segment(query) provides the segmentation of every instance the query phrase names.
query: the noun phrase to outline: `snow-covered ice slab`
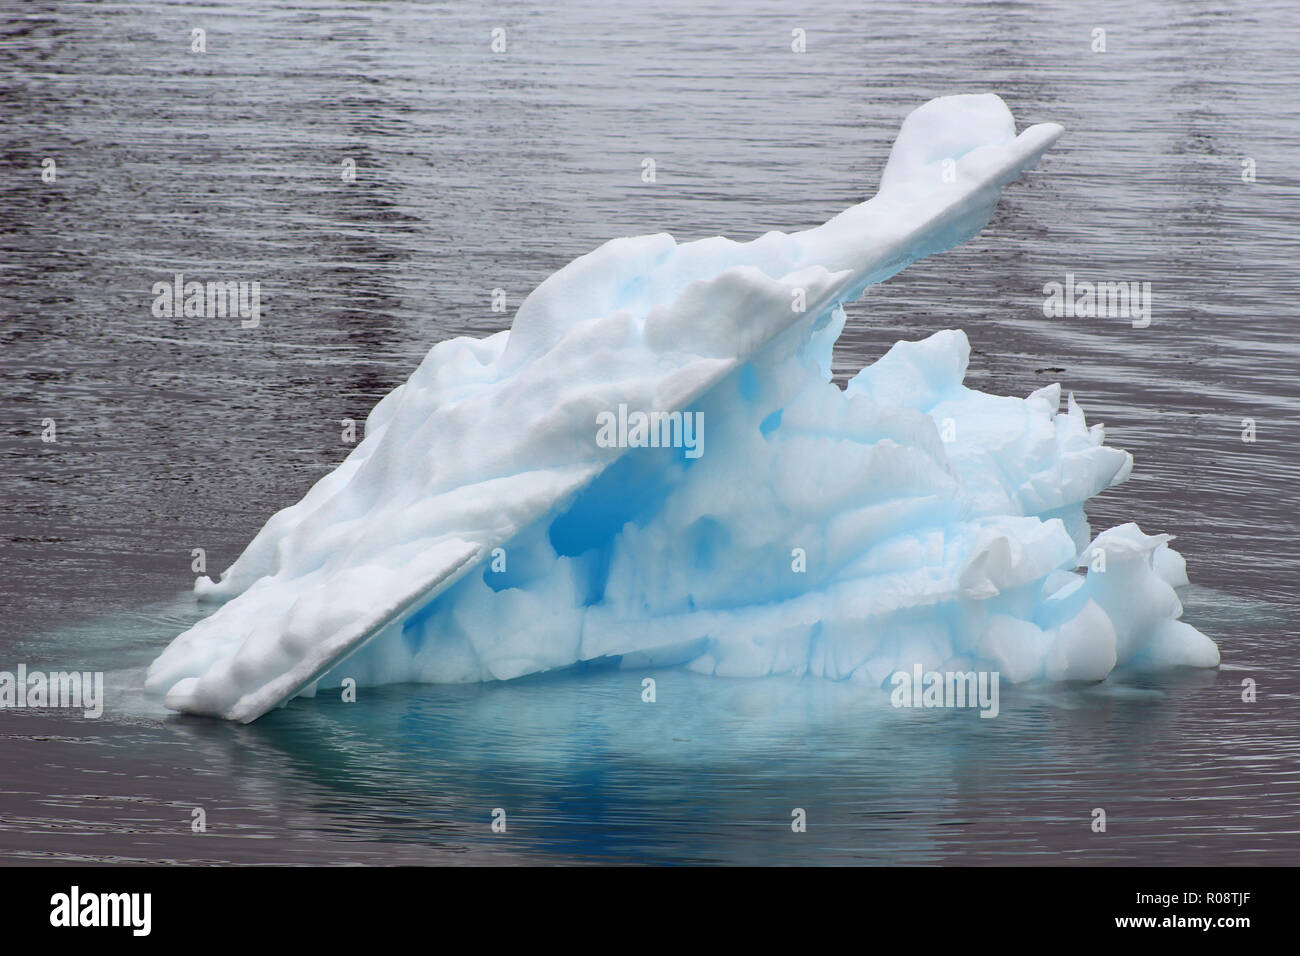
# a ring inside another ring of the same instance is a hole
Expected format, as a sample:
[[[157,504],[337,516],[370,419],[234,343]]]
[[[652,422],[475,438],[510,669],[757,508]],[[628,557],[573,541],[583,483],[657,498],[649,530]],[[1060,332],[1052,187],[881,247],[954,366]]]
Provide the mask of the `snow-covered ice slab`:
[[[508,333],[443,341],[368,417],[363,442],[299,502],[275,514],[218,582],[200,579],[198,594],[227,603],[174,640],[150,668],[146,686],[173,709],[248,722],[295,697],[352,677],[360,683],[505,679],[606,656],[639,665],[678,663],[721,676],[804,672],[880,685],[894,670],[985,662],[1011,679],[1100,679],[1116,666],[1217,665],[1217,647],[1177,617],[1181,558],[1130,524],[1091,539],[1081,503],[1129,474],[1130,456],[1107,447],[1073,400],[1061,415],[1059,385],[1020,399],[983,395],[961,385],[969,349],[960,331],[899,345],[840,390],[830,383],[830,353],[846,319],[840,306],[917,259],[968,239],[986,225],[1003,186],[1032,166],[1063,130],[1051,123],[1016,132],[1012,116],[998,96],[937,98],[912,112],[901,127],[875,197],[810,230],[740,243],[717,237],[679,245],[667,234],[613,240],[548,277],[522,304]],[[698,413],[704,426],[696,449],[608,447],[597,439],[599,415],[630,411]],[[1121,573],[1072,570],[1100,550]]]

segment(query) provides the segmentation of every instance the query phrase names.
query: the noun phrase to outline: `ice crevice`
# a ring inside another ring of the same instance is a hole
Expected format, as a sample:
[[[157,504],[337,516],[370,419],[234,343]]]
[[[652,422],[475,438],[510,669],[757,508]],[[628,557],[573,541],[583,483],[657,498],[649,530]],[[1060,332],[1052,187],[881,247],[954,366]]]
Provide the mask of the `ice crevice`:
[[[682,666],[723,677],[805,674],[881,688],[896,670],[996,670],[1008,681],[1098,681],[1118,668],[1214,667],[1216,644],[1179,618],[1186,565],[1162,536],[1125,524],[1094,536],[1083,509],[1087,500],[1128,477],[1133,460],[1089,424],[1074,397],[1049,384],[1022,398],[986,394],[964,385],[970,343],[957,329],[898,344],[840,388],[831,382],[831,353],[847,319],[842,305],[913,261],[969,238],[986,224],[1002,189],[1035,163],[1062,131],[1049,122],[1019,132],[1000,98],[986,94],[933,99],[905,119],[874,197],[813,229],[737,242],[718,237],[680,244],[667,234],[614,239],[547,278],[522,304],[509,331],[437,343],[407,381],[375,405],[357,448],[299,501],[274,515],[219,581],[199,580],[196,591],[219,606],[168,646],[148,670],[147,687],[174,709],[249,721],[294,698],[353,679],[359,684],[503,680],[605,658],[635,667]],[[683,447],[610,447],[597,441],[597,417],[620,407],[697,415],[703,427],[698,458]]]

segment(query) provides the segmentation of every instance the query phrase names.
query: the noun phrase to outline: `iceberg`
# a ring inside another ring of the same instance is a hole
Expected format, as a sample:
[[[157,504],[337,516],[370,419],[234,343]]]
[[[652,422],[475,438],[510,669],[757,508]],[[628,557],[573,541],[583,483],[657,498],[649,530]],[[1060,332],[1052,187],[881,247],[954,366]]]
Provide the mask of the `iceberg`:
[[[1033,166],[1063,131],[1049,122],[1020,131],[1000,97],[987,94],[941,97],[916,108],[903,122],[873,198],[812,229],[739,242],[717,237],[679,244],[668,234],[614,239],[548,277],[523,301],[508,332],[438,342],[408,380],[375,405],[358,446],[298,502],[276,513],[218,581],[196,581],[197,595],[221,606],[174,640],[149,667],[145,686],[174,710],[249,722],[292,699],[353,679],[359,684],[504,680],[600,660],[632,667],[680,666],[721,677],[812,675],[882,688],[898,670],[995,670],[1011,681],[1099,681],[1118,667],[1218,666],[1218,647],[1180,618],[1184,564],[1167,540],[1128,523],[1092,537],[1083,503],[1129,475],[1131,463],[1055,384],[1020,398],[988,395],[963,385],[970,347],[961,330],[899,343],[840,388],[831,381],[831,351],[847,320],[843,306],[916,260],[969,239],[986,225],[1003,188]]]

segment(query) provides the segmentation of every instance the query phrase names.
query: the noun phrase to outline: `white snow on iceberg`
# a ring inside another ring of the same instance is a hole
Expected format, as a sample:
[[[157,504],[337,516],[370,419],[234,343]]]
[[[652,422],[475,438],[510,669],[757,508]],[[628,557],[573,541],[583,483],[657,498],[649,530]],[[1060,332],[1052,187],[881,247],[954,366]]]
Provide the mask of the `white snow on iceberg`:
[[[882,686],[896,670],[998,670],[1007,680],[1100,680],[1117,667],[1217,666],[1217,646],[1184,622],[1174,587],[1187,580],[1165,536],[1147,536],[1130,523],[1092,538],[1082,504],[1129,474],[1131,457],[1106,445],[1070,395],[1064,412],[1058,385],[1021,399],[987,395],[962,385],[970,347],[960,330],[899,344],[840,389],[830,382],[831,352],[847,318],[841,306],[917,259],[965,240],[985,226],[1003,186],[1035,163],[1062,131],[1050,123],[1016,134],[1012,115],[997,96],[933,99],[906,118],[874,197],[814,229],[738,243],[718,237],[680,245],[667,235],[615,239],[549,277],[522,304],[508,333],[444,341],[369,415],[362,444],[299,502],[275,514],[219,582],[198,581],[199,595],[226,603],[172,642],[150,668],[146,685],[175,709],[249,721],[294,697],[353,678],[361,684],[506,679],[608,657],[632,667],[677,664],[721,676],[809,674]],[[620,407],[648,412],[686,412],[705,427],[697,448],[607,447],[597,423]]]

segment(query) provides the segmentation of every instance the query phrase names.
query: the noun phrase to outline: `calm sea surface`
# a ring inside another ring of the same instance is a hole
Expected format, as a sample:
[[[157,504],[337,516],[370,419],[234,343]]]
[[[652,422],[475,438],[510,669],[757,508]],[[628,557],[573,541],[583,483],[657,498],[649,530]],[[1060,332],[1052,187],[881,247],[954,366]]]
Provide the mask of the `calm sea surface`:
[[[823,3],[791,14],[789,4],[666,0],[654,3],[11,3],[0,20],[0,669],[106,669],[111,696],[102,720],[37,710],[0,712],[0,861],[1004,863],[1300,863],[1300,637],[1300,338],[1297,271],[1300,6],[1292,2]],[[1095,529],[1129,520],[1177,535],[1193,581],[1185,617],[1220,642],[1222,670],[1110,681],[1092,688],[1003,688],[1002,717],[892,710],[884,695],[812,680],[723,681],[663,671],[654,707],[640,702],[640,673],[598,669],[486,686],[363,688],[360,702],[299,701],[250,727],[168,715],[138,694],[147,661],[201,613],[188,593],[193,547],[221,571],[264,523],[346,455],[338,421],[362,418],[440,339],[503,329],[510,316],[491,312],[491,289],[506,289],[511,312],[544,276],[610,237],[668,231],[682,239],[808,228],[870,195],[902,116],[931,96],[997,91],[1022,123],[1061,121],[1068,132],[1037,170],[1012,187],[981,237],[913,267],[851,307],[836,366],[844,379],[898,340],[963,327],[972,341],[971,385],[1019,396],[1058,379],[1137,461],[1133,479],[1091,505]],[[174,275],[261,281],[262,326],[242,330],[237,320],[153,318],[151,285]],[[1044,319],[1041,287],[1065,277],[1153,284],[1153,324],[1139,331],[1124,319]],[[807,833],[790,832],[794,807],[808,812]],[[1107,833],[1090,832],[1094,807],[1107,810]],[[496,807],[507,810],[507,834],[489,830]],[[656,160],[657,183],[641,182],[643,158]],[[205,30],[206,53],[190,53],[193,28]],[[40,441],[45,418],[56,420],[58,443]],[[793,29],[806,30],[807,53],[791,52]],[[505,28],[506,53],[490,50],[493,28]],[[191,833],[193,809],[205,810],[207,833]],[[1241,701],[1244,678],[1257,682],[1258,700]]]

